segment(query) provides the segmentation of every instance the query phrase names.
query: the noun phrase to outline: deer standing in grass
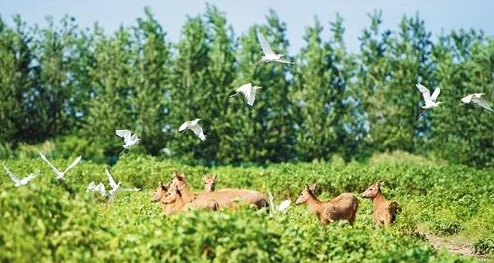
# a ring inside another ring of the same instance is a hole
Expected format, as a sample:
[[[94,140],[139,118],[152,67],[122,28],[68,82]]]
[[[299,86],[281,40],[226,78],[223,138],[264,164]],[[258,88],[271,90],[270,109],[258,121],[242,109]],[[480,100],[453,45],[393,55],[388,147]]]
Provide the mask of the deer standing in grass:
[[[175,211],[174,209],[175,205],[173,204],[164,204],[163,202],[166,196],[166,194],[170,188],[170,184],[166,185],[163,185],[161,181],[160,181],[158,186],[151,201],[152,202],[160,202],[162,208],[165,215],[170,215],[174,213]]]
[[[302,191],[299,197],[296,202],[296,205],[307,203],[308,207],[310,211],[315,213],[319,220],[322,225],[326,225],[329,223],[340,220],[347,220],[351,226],[353,225],[355,220],[359,202],[357,198],[353,194],[349,193],[343,193],[336,197],[328,201],[321,201],[315,196],[314,192],[316,185],[314,184],[311,186],[307,185]]]
[[[368,187],[368,189],[364,191],[361,195],[363,197],[372,199],[373,205],[373,217],[377,227],[383,225],[387,227],[395,221],[398,210],[398,203],[395,201],[390,201],[386,200],[384,196],[382,195],[380,187],[381,187],[383,183],[379,181]]]
[[[209,192],[193,193],[190,189],[187,182],[184,174],[182,173],[175,172],[172,182],[180,191],[184,202],[187,203],[191,202],[196,199],[213,199],[218,202],[220,208],[227,207],[242,205],[255,205],[259,209],[264,207],[268,207],[268,203],[264,195],[256,191],[251,190],[239,189],[223,189],[217,192]]]
[[[199,209],[210,210],[215,211],[219,209],[219,205],[215,200],[211,199],[201,199],[197,198],[190,202],[186,203],[184,201],[182,193],[182,189],[179,189],[176,185],[172,185],[168,190],[165,196],[162,201],[163,204],[168,205],[174,205],[174,212],[176,212],[191,209]]]

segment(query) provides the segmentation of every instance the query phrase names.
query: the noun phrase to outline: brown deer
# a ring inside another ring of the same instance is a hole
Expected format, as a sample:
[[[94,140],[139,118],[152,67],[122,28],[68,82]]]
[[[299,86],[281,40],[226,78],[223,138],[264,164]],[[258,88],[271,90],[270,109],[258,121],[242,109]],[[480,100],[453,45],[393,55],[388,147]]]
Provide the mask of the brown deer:
[[[203,182],[204,180],[205,186],[205,191],[208,192],[214,192],[215,188],[215,182],[217,178],[217,174],[213,174],[212,176],[207,176],[203,174],[202,177]]]
[[[343,220],[347,220],[351,226],[354,224],[359,203],[357,198],[353,194],[349,193],[344,193],[330,200],[325,202],[321,201],[315,196],[314,192],[316,185],[314,184],[311,186],[307,185],[302,191],[299,197],[296,202],[296,205],[307,203],[308,207],[311,212],[315,213],[319,220],[322,225],[326,225],[334,221]]]
[[[381,192],[381,187],[383,183],[379,181],[368,187],[368,189],[364,191],[361,195],[363,197],[372,199],[373,205],[373,217],[377,227],[383,225],[387,227],[395,221],[399,206],[396,201],[389,201],[385,199]]]
[[[196,199],[188,203],[184,203],[181,191],[177,186],[173,185],[168,190],[165,195],[165,198],[162,199],[161,202],[166,205],[174,205],[174,212],[184,211],[190,209],[199,209],[210,210],[215,211],[219,209],[219,205],[215,200],[211,199]]]
[[[162,208],[165,215],[170,215],[174,213],[174,209],[175,205],[173,204],[165,204],[162,202],[164,199],[170,187],[170,184],[166,185],[163,185],[161,181],[160,181],[158,186],[151,201],[152,202],[160,202]]]
[[[182,173],[175,172],[172,184],[176,185],[178,189],[181,189],[182,198],[185,203],[189,203],[196,199],[213,199],[217,201],[220,208],[226,207],[230,207],[240,205],[249,205],[253,204],[259,209],[264,207],[268,207],[268,203],[264,195],[256,191],[251,190],[239,189],[223,189],[217,192],[207,192],[193,193],[190,189],[187,182],[184,174]]]

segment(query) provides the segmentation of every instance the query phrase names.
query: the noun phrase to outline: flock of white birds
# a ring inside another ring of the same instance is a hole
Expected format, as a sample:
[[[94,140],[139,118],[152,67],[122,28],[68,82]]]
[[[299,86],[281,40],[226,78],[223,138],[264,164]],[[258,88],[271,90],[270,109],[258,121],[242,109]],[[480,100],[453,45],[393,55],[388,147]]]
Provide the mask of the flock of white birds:
[[[105,166],[105,171],[108,178],[111,191],[107,192],[103,183],[96,184],[93,180],[89,185],[86,192],[93,192],[98,193],[103,197],[108,197],[108,202],[112,202],[118,191],[138,191],[141,189],[135,188],[120,188],[121,181],[117,184],[108,170]],[[274,53],[271,47],[262,34],[257,31],[257,38],[264,54],[256,64],[274,62],[288,64],[294,63],[283,59],[284,55]],[[419,83],[415,85],[421,93],[423,97],[425,105],[422,107],[425,111],[420,114],[419,119],[430,110],[439,106],[442,102],[436,101],[440,93],[440,88],[436,88],[431,96],[429,89]],[[252,85],[252,83],[247,83],[236,89],[236,93],[230,96],[230,98],[240,94],[244,95],[249,106],[253,106],[257,90],[261,89],[261,87]],[[186,121],[179,127],[178,131],[183,132],[190,129],[201,141],[205,141],[206,139],[203,129],[199,124],[200,118],[194,120]],[[123,149],[120,155],[126,150],[137,144],[140,140],[136,134],[132,134],[130,130],[115,130],[116,135],[124,139]],[[494,112],[482,97],[485,93],[473,93],[461,99],[461,105],[465,105],[470,103],[474,103],[485,109]],[[68,171],[70,170],[80,162],[81,156],[78,157],[62,172],[55,167],[41,152],[40,157],[48,164],[56,175],[57,180],[63,179]],[[39,171],[34,174],[32,173],[21,179],[13,173],[4,165],[5,171],[17,187],[25,185],[39,175]],[[283,210],[289,206],[289,202],[282,202],[277,209]],[[270,204],[273,204],[273,198],[270,192]]]
[[[416,86],[421,93],[422,93],[425,105],[421,108],[426,109],[419,116],[419,118],[426,114],[430,109],[434,108],[439,106],[442,102],[436,101],[440,93],[440,88],[436,88],[431,96],[429,89],[424,86],[420,84],[416,84]],[[461,103],[460,106],[468,104],[473,102],[481,107],[490,111],[494,112],[485,100],[480,97],[486,94],[482,93],[475,93],[468,95],[461,99]]]

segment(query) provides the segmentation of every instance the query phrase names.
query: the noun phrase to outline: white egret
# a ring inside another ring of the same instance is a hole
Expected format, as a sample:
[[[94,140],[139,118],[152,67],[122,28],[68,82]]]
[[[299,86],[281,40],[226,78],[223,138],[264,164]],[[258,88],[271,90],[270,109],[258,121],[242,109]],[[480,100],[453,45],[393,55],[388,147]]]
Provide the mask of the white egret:
[[[203,141],[207,140],[206,139],[206,136],[204,135],[202,127],[197,123],[202,119],[196,118],[195,120],[189,121],[184,122],[179,128],[178,131],[181,132],[186,130],[187,129],[192,130],[196,136],[197,136]]]
[[[281,63],[289,64],[293,64],[295,63],[283,59],[284,55],[274,53],[271,47],[262,34],[258,30],[257,32],[257,36],[259,43],[260,44],[264,54],[264,56],[262,56],[260,61],[256,63],[256,65],[260,63],[278,62]]]
[[[483,108],[488,110],[492,112],[494,112],[485,100],[481,98],[486,93],[473,93],[461,99],[462,104],[459,105],[464,105],[468,104],[472,102],[478,105]]]
[[[92,192],[100,193],[102,197],[105,197],[107,195],[106,190],[103,184],[103,183],[99,182],[101,183],[97,184],[97,186],[93,180],[89,185],[86,191],[87,192],[93,191]]]
[[[106,167],[105,166],[105,171],[108,178],[111,189],[109,192],[109,198],[108,203],[112,202],[116,195],[118,191],[140,191],[140,188],[131,188],[133,189],[127,188],[120,188],[120,184],[123,183],[119,181],[118,184],[117,184],[113,178],[112,174],[110,173]]]
[[[291,203],[291,201],[290,200],[286,200],[282,201],[279,205],[275,206],[274,199],[274,198],[271,192],[268,192],[268,196],[269,200],[270,210],[274,213],[280,212],[282,213],[286,212]]]
[[[140,140],[137,135],[137,134],[132,135],[130,130],[116,130],[115,132],[117,136],[118,136],[123,138],[125,143],[123,146],[123,148],[124,148],[120,154],[120,155],[127,149],[131,149],[129,148],[137,144]]]
[[[26,185],[30,181],[39,175],[39,171],[35,174],[31,173],[25,177],[21,179],[20,179],[13,173],[4,165],[4,168],[6,172],[13,182],[14,182],[16,188],[17,187],[18,187]]]
[[[230,96],[231,97],[233,97],[239,94],[240,93],[244,95],[247,100],[247,104],[251,106],[253,106],[255,99],[256,92],[257,90],[263,88],[258,86],[253,86],[252,83],[248,83],[246,84],[245,84],[236,89],[236,93]]]
[[[422,108],[426,110],[420,114],[419,118],[423,116],[425,114],[431,109],[436,107],[443,102],[437,102],[437,97],[439,96],[440,92],[440,88],[436,88],[431,97],[430,93],[429,89],[428,89],[424,86],[420,84],[415,84],[418,89],[422,94],[425,104]]]
[[[44,161],[48,163],[48,165],[52,168],[53,172],[58,176],[54,177],[58,180],[63,179],[66,173],[80,162],[81,158],[81,156],[79,156],[64,170],[66,171],[61,172],[51,163],[49,162],[45,156],[45,155],[40,152],[39,154]]]

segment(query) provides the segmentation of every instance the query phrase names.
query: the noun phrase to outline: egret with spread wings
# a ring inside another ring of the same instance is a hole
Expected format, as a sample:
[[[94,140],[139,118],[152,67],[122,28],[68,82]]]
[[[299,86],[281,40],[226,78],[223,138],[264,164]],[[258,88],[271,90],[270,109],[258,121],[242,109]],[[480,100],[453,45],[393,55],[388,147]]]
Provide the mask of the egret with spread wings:
[[[231,97],[233,97],[241,93],[242,94],[244,95],[247,100],[247,104],[251,106],[253,106],[255,99],[256,92],[257,90],[262,88],[263,87],[253,86],[252,83],[248,83],[246,84],[245,84],[236,89],[236,93],[230,96]]]
[[[196,118],[195,120],[189,121],[184,122],[179,128],[178,131],[181,132],[187,130],[187,129],[193,131],[195,135],[199,137],[202,141],[205,141],[206,139],[206,135],[205,137],[202,127],[197,123],[202,119]]]
[[[257,37],[264,54],[264,56],[262,56],[260,61],[255,64],[264,63],[275,62],[289,64],[293,64],[295,63],[283,59],[284,55],[274,53],[271,47],[262,34],[258,30],[257,33]]]
[[[14,182],[16,188],[17,187],[23,186],[27,184],[33,179],[38,176],[39,172],[39,171],[35,174],[31,173],[25,177],[21,179],[20,179],[4,165],[4,168],[6,172],[13,182]]]
[[[478,105],[483,108],[488,110],[492,112],[494,112],[488,104],[483,98],[480,98],[486,93],[476,93],[468,95],[461,99],[462,104],[460,105],[464,105],[468,104],[472,102]]]
[[[431,96],[430,92],[429,89],[428,89],[424,86],[420,84],[416,84],[416,86],[421,93],[423,97],[425,104],[422,108],[426,110],[420,114],[419,118],[426,114],[429,110],[438,106],[443,102],[437,102],[437,97],[439,96],[440,92],[440,88],[436,88]]]
[[[41,152],[39,153],[42,159],[50,166],[53,171],[57,176],[55,178],[58,180],[63,179],[68,171],[70,170],[80,162],[81,158],[81,156],[79,156],[62,172],[59,171],[52,163],[48,161],[44,154],[42,154]]]

